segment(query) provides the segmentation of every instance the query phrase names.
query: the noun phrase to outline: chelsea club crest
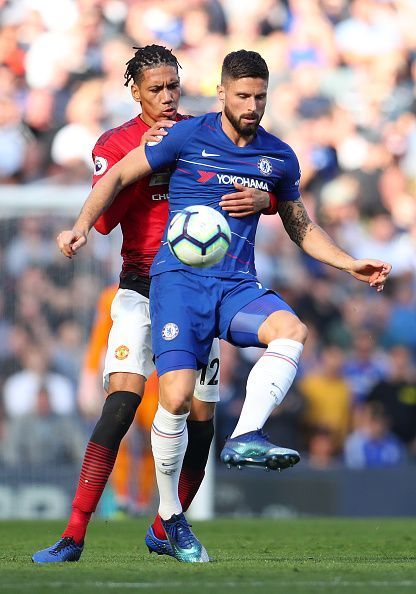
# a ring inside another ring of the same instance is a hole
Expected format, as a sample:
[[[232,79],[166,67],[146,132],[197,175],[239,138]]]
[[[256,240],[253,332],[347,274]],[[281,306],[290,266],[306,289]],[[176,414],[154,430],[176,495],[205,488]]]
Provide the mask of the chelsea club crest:
[[[261,157],[258,162],[257,166],[260,172],[265,175],[270,175],[272,172],[272,166],[269,160],[265,157]]]
[[[166,323],[162,330],[162,336],[164,340],[169,341],[173,340],[179,334],[179,330],[178,326],[174,323]]]

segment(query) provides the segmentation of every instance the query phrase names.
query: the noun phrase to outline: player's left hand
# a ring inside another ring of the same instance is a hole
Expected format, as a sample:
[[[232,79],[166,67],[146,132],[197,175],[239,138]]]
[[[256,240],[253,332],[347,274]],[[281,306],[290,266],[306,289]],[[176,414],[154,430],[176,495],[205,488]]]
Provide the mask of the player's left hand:
[[[167,129],[171,128],[177,123],[172,120],[162,120],[157,122],[151,127],[143,134],[141,139],[140,146],[144,146],[146,144],[158,144],[162,139],[164,135],[165,137],[168,133]]]
[[[379,292],[383,291],[385,283],[392,268],[391,264],[377,260],[367,259],[359,259],[353,261],[351,268],[347,271],[358,280],[369,283],[370,286],[375,288]]]
[[[223,195],[219,204],[223,210],[228,212],[231,217],[239,218],[254,214],[269,207],[270,205],[270,198],[268,193],[254,188],[249,188],[238,183],[233,184],[237,191],[229,194]]]

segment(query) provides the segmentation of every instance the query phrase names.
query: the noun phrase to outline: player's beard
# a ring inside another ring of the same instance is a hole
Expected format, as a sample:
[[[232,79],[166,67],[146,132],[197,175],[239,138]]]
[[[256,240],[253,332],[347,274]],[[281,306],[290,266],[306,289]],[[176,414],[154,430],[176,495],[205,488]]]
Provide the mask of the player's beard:
[[[229,110],[226,105],[224,107],[224,113],[227,118],[237,133],[243,137],[249,137],[255,134],[260,123],[261,118],[256,114],[243,114],[237,119]],[[253,117],[255,116],[257,120],[250,124],[244,125],[240,122],[243,117]]]

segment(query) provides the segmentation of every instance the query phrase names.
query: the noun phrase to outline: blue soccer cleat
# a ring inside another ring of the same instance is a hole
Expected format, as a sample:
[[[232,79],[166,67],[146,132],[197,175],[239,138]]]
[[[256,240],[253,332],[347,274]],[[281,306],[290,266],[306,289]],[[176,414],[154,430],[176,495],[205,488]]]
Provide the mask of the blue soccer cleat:
[[[220,455],[221,461],[229,467],[234,466],[240,468],[244,466],[262,467],[268,470],[281,470],[295,465],[300,459],[299,453],[294,450],[280,447],[275,445],[268,441],[268,436],[261,430],[256,430],[232,438],[228,438]]]
[[[145,539],[145,543],[149,550],[149,554],[154,552],[158,555],[163,555],[174,556],[172,548],[168,539],[160,539],[155,536],[152,526],[150,526],[146,534]]]
[[[190,527],[183,513],[176,515],[175,514],[168,520],[161,520],[172,549],[172,554],[178,561],[183,562],[190,563],[209,562],[210,560],[207,552],[203,546],[190,529]]]
[[[45,563],[68,562],[73,562],[78,561],[83,551],[84,544],[78,545],[75,543],[72,537],[64,537],[48,548],[36,552],[32,557],[32,561],[35,563]]]

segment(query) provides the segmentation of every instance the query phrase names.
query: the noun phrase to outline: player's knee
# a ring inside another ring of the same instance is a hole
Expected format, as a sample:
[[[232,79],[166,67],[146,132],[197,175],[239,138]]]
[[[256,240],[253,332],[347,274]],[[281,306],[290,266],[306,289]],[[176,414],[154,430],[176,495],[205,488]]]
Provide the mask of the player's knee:
[[[184,414],[189,412],[191,408],[192,398],[192,394],[190,395],[182,393],[177,393],[171,394],[166,392],[163,396],[161,393],[160,399],[161,405],[172,414]]]
[[[185,370],[176,370],[164,374],[159,378],[160,398],[161,405],[167,410],[173,414],[184,414],[190,411],[195,383],[195,371],[189,369]]]
[[[307,326],[294,315],[287,312],[279,312],[278,316],[270,316],[262,330],[263,336],[264,337],[262,341],[265,344],[269,344],[273,339],[283,338],[290,339],[304,344],[306,340],[308,332]]]
[[[192,402],[193,392],[192,385],[188,386],[186,382],[178,381],[163,381],[164,375],[160,379],[160,403],[164,408],[173,414],[184,414],[190,411]]]
[[[307,338],[308,332],[307,326],[302,322],[296,318],[294,323],[290,328],[287,338],[297,341],[304,344]]]
[[[304,323],[299,320],[295,315],[289,315],[285,320],[285,324],[272,324],[267,330],[267,339],[264,344],[267,344],[276,338],[288,338],[291,340],[295,340],[304,344],[308,335],[308,329]]]

